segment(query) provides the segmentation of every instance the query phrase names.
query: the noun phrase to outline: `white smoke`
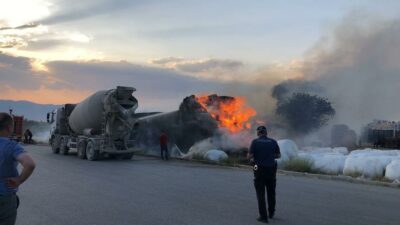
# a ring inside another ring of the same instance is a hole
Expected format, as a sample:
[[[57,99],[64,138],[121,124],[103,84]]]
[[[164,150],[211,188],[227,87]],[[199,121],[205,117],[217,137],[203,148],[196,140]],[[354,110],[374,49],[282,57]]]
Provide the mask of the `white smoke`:
[[[50,135],[50,131],[41,131],[34,133],[34,134],[32,138],[35,142],[42,143],[48,143],[49,141]]]
[[[235,152],[246,149],[250,146],[251,141],[254,137],[249,130],[245,130],[236,133],[232,133],[227,130],[223,128],[219,128],[219,132],[214,136],[200,141],[196,143],[189,149],[188,153],[183,156],[184,158],[188,158],[190,159],[196,156],[204,157],[207,152],[211,150],[222,150],[226,152]]]
[[[355,15],[350,15],[335,30],[332,37],[323,39],[307,55],[303,69],[304,79],[316,81],[324,90],[323,94],[331,100],[336,111],[335,123],[344,123],[357,130],[364,124],[376,119],[398,120],[400,116],[400,105],[396,104],[398,97],[398,89],[400,85],[400,66],[398,62],[400,57],[400,20],[381,21],[373,20]]]

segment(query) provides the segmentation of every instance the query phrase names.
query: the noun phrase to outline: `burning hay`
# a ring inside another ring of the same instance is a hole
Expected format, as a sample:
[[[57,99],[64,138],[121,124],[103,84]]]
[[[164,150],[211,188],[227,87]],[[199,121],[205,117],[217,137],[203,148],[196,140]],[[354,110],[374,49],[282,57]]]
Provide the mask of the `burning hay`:
[[[147,115],[133,118],[136,120],[132,134],[138,141],[139,144],[147,149],[153,149],[154,154],[158,154],[158,137],[161,131],[165,131],[168,135],[172,145],[176,145],[184,158],[205,157],[207,152],[211,150],[220,150],[226,152],[237,152],[242,149],[247,148],[254,135],[250,134],[250,130],[253,117],[257,114],[255,110],[246,104],[246,100],[241,97],[219,96],[215,95],[199,96],[192,95],[185,98],[177,111]]]
[[[251,125],[250,120],[253,117],[257,114],[254,109],[247,105],[246,100],[242,97],[232,97],[224,96],[211,95],[207,96],[199,96],[195,98],[207,112],[218,122],[219,126],[228,129],[231,133],[235,133],[250,129]]]
[[[251,119],[257,114],[254,109],[247,105],[246,100],[242,97],[219,96],[214,94],[215,95],[201,96],[196,96],[195,99],[210,116],[217,121],[218,129],[214,136],[196,143],[189,151],[187,156],[190,158],[191,155],[197,155],[202,154],[205,158],[207,151],[213,149],[221,149],[228,152],[236,151],[240,149],[247,148],[252,137],[249,132],[251,125]]]

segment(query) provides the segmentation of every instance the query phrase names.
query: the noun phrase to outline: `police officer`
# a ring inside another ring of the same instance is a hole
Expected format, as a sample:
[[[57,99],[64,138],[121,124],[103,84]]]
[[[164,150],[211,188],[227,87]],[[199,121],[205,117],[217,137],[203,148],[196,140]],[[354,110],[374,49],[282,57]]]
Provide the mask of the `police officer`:
[[[256,219],[261,222],[268,223],[268,215],[269,212],[269,218],[273,218],[275,211],[275,198],[276,178],[277,164],[275,159],[280,158],[280,149],[277,143],[274,139],[267,137],[267,130],[265,126],[259,126],[257,129],[258,138],[254,139],[251,144],[248,155],[248,159],[254,160],[254,184],[257,196],[259,212],[259,217]],[[267,213],[266,203],[265,198],[265,189],[267,190],[268,208],[268,213]]]

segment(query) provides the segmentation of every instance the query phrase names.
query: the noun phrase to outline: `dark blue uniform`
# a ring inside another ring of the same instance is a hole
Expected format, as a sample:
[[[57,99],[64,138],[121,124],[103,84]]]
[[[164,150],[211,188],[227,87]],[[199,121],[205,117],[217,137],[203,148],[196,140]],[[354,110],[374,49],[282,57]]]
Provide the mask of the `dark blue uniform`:
[[[250,153],[254,155],[254,161],[257,169],[254,170],[254,185],[257,193],[258,205],[260,217],[267,218],[266,204],[265,197],[265,190],[267,190],[268,207],[268,211],[271,217],[274,215],[276,202],[275,198],[276,178],[277,164],[275,159],[280,155],[280,150],[278,145],[276,141],[266,136],[261,136],[258,138],[253,140],[249,149]]]

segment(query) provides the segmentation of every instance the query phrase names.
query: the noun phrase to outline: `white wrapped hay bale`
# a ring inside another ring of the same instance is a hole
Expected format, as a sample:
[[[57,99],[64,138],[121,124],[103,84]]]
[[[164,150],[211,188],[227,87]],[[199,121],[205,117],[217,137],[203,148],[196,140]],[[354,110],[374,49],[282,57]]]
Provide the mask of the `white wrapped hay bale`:
[[[305,147],[298,153],[298,157],[309,160],[312,164],[312,169],[318,171],[322,173],[331,174],[343,174],[344,165],[346,160],[346,156],[348,153],[348,149],[345,147],[337,147],[333,148],[327,147]]]
[[[344,165],[346,160],[346,156],[344,154],[329,152],[331,153],[320,153],[318,152],[314,153],[302,152],[298,154],[298,157],[309,160],[312,164],[312,169],[326,174],[341,174],[343,173]]]
[[[390,163],[387,165],[385,173],[385,177],[390,180],[399,180],[400,182],[400,158],[396,158],[398,159],[395,159]]]
[[[228,156],[224,151],[220,150],[209,150],[204,154],[204,158],[208,160],[219,162],[220,161],[228,159]]]
[[[345,162],[343,173],[346,175],[360,175],[364,177],[370,178],[379,177],[383,177],[386,167],[395,159],[400,155],[400,150],[384,150],[386,151],[371,149],[367,149],[365,150],[357,150],[350,153]]]
[[[342,154],[325,154],[317,158],[316,156],[316,158],[313,165],[313,169],[318,170],[324,173],[331,174],[341,174],[343,173],[344,165],[346,160],[346,156]]]

